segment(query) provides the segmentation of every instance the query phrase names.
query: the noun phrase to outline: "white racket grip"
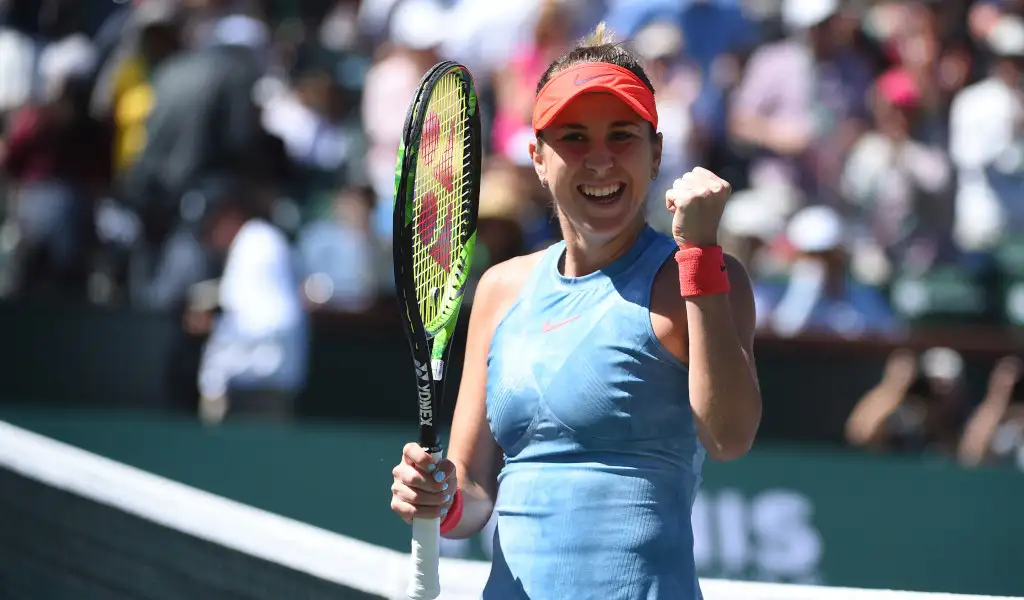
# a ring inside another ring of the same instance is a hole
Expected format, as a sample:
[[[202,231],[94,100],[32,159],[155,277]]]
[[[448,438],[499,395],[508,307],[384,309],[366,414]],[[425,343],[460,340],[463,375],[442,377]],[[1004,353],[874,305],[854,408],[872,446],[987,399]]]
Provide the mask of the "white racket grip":
[[[439,566],[440,532],[440,517],[430,519],[414,519],[412,526],[411,556],[412,560],[413,572],[407,591],[407,596],[413,600],[433,600],[440,595]],[[441,459],[442,454],[439,452],[432,455],[436,464]]]

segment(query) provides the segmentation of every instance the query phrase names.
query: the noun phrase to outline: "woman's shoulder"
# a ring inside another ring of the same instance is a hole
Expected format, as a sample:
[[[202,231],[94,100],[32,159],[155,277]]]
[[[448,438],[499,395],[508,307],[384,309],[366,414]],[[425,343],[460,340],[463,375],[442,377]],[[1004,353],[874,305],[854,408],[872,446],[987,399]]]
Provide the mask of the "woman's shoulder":
[[[494,326],[500,321],[519,296],[531,274],[541,260],[546,251],[543,250],[515,257],[493,265],[484,272],[477,284],[473,299],[473,312],[487,316]]]
[[[514,257],[491,266],[482,275],[477,288],[477,295],[483,294],[500,296],[517,295],[524,285],[532,272],[537,266],[547,250],[541,250],[528,254]]]

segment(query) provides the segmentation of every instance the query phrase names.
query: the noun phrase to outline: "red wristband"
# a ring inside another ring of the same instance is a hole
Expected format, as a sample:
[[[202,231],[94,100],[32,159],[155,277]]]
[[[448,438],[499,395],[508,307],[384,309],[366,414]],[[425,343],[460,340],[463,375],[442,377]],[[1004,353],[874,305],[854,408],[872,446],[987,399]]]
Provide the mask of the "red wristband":
[[[460,520],[462,515],[463,506],[461,490],[457,488],[454,495],[453,500],[448,512],[441,522],[440,527],[440,533],[444,534],[449,532],[455,528]]]
[[[676,252],[675,257],[679,268],[680,290],[683,297],[700,296],[727,293],[730,289],[727,269],[725,264],[723,249],[719,246],[710,246],[706,247],[685,247]]]

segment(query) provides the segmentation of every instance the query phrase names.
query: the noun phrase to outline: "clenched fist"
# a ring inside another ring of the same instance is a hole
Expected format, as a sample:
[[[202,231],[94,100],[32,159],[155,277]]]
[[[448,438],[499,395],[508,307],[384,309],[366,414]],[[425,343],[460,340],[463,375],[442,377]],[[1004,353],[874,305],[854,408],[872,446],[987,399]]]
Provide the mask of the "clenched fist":
[[[707,169],[697,167],[674,182],[673,188],[666,192],[666,207],[670,212],[674,212],[672,227],[673,236],[679,245],[708,246],[718,245],[718,230],[725,204],[731,193],[731,185]]]

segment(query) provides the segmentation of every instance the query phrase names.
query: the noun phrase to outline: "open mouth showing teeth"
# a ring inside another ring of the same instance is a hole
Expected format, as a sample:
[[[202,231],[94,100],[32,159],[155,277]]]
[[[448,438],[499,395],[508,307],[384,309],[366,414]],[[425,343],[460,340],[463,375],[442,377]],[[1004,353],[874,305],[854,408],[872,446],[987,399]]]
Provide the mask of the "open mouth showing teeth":
[[[598,186],[588,185],[582,185],[578,187],[579,191],[590,200],[599,203],[611,203],[618,199],[622,196],[625,186],[623,183],[617,183]]]

